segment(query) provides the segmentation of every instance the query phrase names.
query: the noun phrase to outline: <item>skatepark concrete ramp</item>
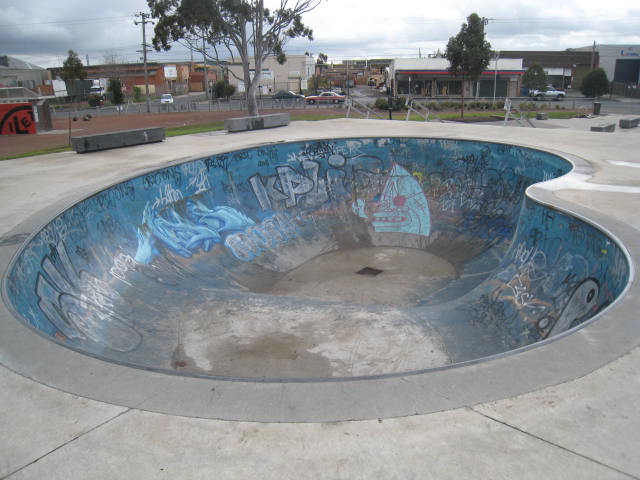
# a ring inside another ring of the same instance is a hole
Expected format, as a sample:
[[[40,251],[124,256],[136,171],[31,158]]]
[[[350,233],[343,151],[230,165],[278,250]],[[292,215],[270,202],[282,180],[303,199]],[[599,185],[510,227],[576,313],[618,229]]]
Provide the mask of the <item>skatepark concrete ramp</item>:
[[[629,279],[629,266],[623,251],[607,234],[580,219],[533,201],[524,194],[528,186],[569,173],[572,164],[552,153],[516,146],[476,141],[412,138],[356,138],[270,144],[180,163],[118,183],[71,206],[31,236],[16,255],[4,280],[5,295],[18,319],[56,343],[111,362],[170,373],[230,379],[288,380],[364,378],[406,374],[502,354],[576,329],[616,299]]]

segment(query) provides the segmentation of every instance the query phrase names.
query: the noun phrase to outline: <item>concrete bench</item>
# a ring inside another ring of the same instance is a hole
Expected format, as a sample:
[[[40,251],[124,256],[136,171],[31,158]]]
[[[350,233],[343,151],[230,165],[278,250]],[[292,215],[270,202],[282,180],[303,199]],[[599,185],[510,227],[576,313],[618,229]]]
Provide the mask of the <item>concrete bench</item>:
[[[614,132],[616,127],[615,123],[612,123],[608,124],[603,124],[591,126],[590,130],[596,132]]]
[[[632,118],[628,118],[620,119],[619,124],[620,128],[624,128],[626,129],[638,127],[640,124],[640,117],[636,117]]]
[[[290,114],[286,113],[279,113],[275,114],[264,115],[253,117],[248,117],[232,118],[224,121],[225,129],[229,132],[237,132],[251,130],[270,128],[281,126],[287,126],[290,122]]]
[[[83,153],[123,147],[150,143],[159,142],[165,139],[165,132],[163,128],[159,127],[146,128],[113,132],[107,133],[73,137],[71,139],[73,150],[79,153]]]
[[[548,112],[537,112],[536,115],[536,120],[548,120],[549,116]]]

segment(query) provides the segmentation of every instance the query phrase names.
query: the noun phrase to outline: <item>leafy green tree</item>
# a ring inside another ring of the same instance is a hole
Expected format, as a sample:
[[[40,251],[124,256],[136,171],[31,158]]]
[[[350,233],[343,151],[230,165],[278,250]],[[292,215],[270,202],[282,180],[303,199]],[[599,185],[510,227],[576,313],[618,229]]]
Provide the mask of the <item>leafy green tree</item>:
[[[67,59],[63,62],[63,66],[60,72],[61,78],[66,82],[71,82],[77,79],[81,80],[85,79],[87,75],[85,71],[82,63],[76,52],[72,50],[68,50],[68,55]]]
[[[264,0],[147,0],[153,18],[158,19],[154,29],[153,45],[156,50],[169,50],[172,42],[187,43],[190,48],[209,57],[214,64],[221,65],[224,58],[220,57],[224,52],[233,58],[239,56],[243,66],[242,80],[247,90],[247,107],[249,115],[254,116],[259,115],[256,96],[261,75],[263,62],[270,56],[275,56],[281,64],[287,60],[283,48],[289,38],[303,37],[312,40],[312,30],[303,24],[302,15],[314,9],[322,0],[296,0],[290,5],[288,0],[280,0],[278,8],[272,11],[264,7]],[[210,46],[208,51],[205,44]]]
[[[581,92],[585,97],[592,98],[599,97],[609,92],[609,82],[605,71],[601,68],[597,68],[588,73],[583,80],[580,88]]]
[[[228,98],[232,96],[235,92],[235,87],[228,83],[227,79],[221,79],[216,82],[213,87],[214,93],[214,98]]]
[[[316,67],[320,69],[321,72],[324,69],[328,66],[328,57],[327,55],[323,53],[319,53],[318,57],[316,61]]]
[[[116,78],[110,78],[108,85],[108,90],[112,95],[112,100],[115,105],[120,105],[124,103],[124,96],[122,86],[122,84],[120,80]]]
[[[546,73],[541,65],[537,63],[535,63],[528,68],[524,74],[522,78],[522,85],[526,88],[530,90],[538,90],[545,91],[547,86],[547,77]]]
[[[453,76],[462,78],[462,86],[461,117],[464,117],[464,89],[466,80],[478,80],[488,65],[493,54],[490,43],[485,40],[485,36],[483,19],[479,17],[475,12],[467,17],[467,23],[463,23],[459,32],[455,37],[450,37],[444,56],[450,61],[449,71]]]

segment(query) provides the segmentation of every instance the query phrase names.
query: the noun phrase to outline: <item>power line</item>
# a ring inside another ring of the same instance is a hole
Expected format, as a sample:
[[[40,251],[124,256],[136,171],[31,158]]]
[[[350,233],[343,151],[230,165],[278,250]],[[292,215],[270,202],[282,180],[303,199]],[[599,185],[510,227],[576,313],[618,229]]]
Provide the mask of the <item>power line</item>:
[[[27,26],[50,25],[62,25],[83,24],[98,23],[110,21],[116,19],[133,18],[129,15],[127,16],[117,16],[111,17],[91,18],[84,19],[66,20],[57,21],[39,22],[27,23],[13,24],[4,24],[0,25],[0,28],[6,28]]]
[[[623,21],[627,21],[631,19],[638,18],[639,15],[628,15],[624,17],[601,17],[595,18],[591,16],[571,16],[570,19],[566,17],[532,17],[510,18],[488,18],[490,24],[493,23],[528,23],[551,22],[567,22],[568,20],[587,20],[591,22],[596,21],[600,22]],[[436,19],[426,20],[408,20],[403,23],[413,25],[432,24],[455,23],[459,23],[461,19]]]

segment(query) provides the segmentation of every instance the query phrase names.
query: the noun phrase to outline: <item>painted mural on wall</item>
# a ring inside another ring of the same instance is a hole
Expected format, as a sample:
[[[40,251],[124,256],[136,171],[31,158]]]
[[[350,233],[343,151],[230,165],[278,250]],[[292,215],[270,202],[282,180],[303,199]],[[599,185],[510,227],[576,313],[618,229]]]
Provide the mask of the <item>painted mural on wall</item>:
[[[0,135],[31,134],[36,134],[36,125],[34,113],[32,104],[26,103],[20,103],[18,104],[0,104]]]
[[[376,138],[315,141],[273,145],[221,154],[155,171],[111,187],[73,206],[51,222],[26,245],[5,282],[15,310],[33,327],[65,344],[108,358],[126,354],[132,363],[154,369],[147,352],[176,336],[175,327],[157,314],[199,290],[220,294],[247,294],[251,277],[274,278],[326,251],[375,245],[408,246],[445,255],[450,251],[460,278],[412,311],[417,323],[425,322],[448,338],[462,329],[472,342],[491,337],[491,345],[477,347],[482,355],[532,343],[576,326],[612,302],[624,287],[629,271],[623,251],[604,234],[586,223],[526,200],[524,191],[530,184],[563,175],[570,169],[568,162],[545,152],[492,143],[433,139]],[[456,352],[452,339],[453,360],[465,360],[469,352]],[[154,299],[141,299],[142,292]]]

